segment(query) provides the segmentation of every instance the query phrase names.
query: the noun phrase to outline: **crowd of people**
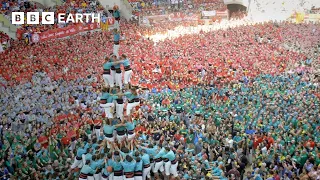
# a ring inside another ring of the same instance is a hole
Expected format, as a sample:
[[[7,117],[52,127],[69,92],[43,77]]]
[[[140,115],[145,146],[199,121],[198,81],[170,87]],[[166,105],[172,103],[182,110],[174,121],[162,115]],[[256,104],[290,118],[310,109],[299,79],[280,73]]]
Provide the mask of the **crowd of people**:
[[[152,31],[121,19],[120,27],[108,32],[97,31],[62,39],[56,39],[27,46],[22,42],[14,41],[10,51],[0,54],[0,98],[1,109],[0,142],[0,177],[4,179],[100,179],[104,180],[131,179],[146,179],[152,177],[158,179],[280,179],[318,179],[320,175],[320,158],[319,75],[320,28],[319,24],[294,24],[287,22],[268,22],[256,24],[237,25],[236,27],[215,29],[216,24],[198,27],[185,24],[186,28],[162,27]],[[158,33],[170,35],[176,33],[184,34],[175,36],[156,42],[144,35],[146,31],[149,37]]]
[[[200,11],[209,10],[207,11],[214,10],[218,10],[223,11],[227,9],[226,6],[223,1],[219,0],[215,0],[195,1],[179,1],[181,0],[173,1],[163,1],[160,0],[156,1],[143,1],[143,5],[142,7],[141,2],[138,1],[137,8],[142,16],[146,16],[161,15],[168,14],[174,12],[183,12],[187,14],[192,13],[196,14],[200,14],[202,12]]]

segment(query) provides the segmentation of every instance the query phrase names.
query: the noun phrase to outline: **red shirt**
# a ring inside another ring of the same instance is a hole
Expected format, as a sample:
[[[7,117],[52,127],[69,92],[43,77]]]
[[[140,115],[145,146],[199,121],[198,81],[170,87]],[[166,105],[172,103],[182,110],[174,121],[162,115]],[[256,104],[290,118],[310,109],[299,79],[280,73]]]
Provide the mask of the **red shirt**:
[[[94,122],[93,122],[95,126],[101,126],[102,124],[102,120],[94,120]]]
[[[309,140],[303,144],[305,145],[303,146],[307,147],[308,142],[309,143],[309,147],[314,148],[315,146],[315,142],[314,142],[310,140]]]

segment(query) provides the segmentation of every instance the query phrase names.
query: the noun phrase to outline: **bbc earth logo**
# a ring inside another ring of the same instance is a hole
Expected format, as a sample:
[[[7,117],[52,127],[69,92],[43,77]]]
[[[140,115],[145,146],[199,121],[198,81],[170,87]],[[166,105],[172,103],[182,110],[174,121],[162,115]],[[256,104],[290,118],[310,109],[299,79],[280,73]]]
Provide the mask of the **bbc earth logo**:
[[[40,17],[40,12],[27,12],[25,17],[25,12],[12,12],[12,24],[20,25],[23,24],[33,25],[36,24],[55,24],[56,21],[58,24],[73,23],[84,23],[95,22],[100,23],[101,17],[102,16],[98,13],[77,13],[73,14],[59,13],[57,15],[57,22],[55,17],[56,13],[54,12],[42,12]],[[40,20],[41,17],[41,22]]]

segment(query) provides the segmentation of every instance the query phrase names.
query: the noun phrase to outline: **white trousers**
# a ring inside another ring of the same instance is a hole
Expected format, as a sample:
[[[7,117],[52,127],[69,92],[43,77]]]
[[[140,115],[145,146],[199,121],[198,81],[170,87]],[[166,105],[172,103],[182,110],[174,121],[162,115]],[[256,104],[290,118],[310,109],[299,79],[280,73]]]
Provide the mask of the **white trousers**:
[[[95,127],[95,133],[98,140],[101,134],[101,129],[96,129]]]
[[[113,180],[109,178],[111,177],[105,178],[101,177],[101,180]]]
[[[94,174],[94,180],[101,180],[101,173],[97,173],[99,174]]]
[[[126,109],[126,115],[129,116],[131,112],[131,110],[140,104],[140,102],[135,102],[133,103],[128,103]]]
[[[124,104],[120,104],[116,103],[116,112],[117,118],[121,118],[119,119],[123,120],[123,114]]]
[[[82,154],[82,159],[83,167],[86,163],[86,158],[85,160],[86,155],[84,154]]]
[[[117,135],[116,138],[117,136],[117,140],[119,143],[123,141],[126,136],[127,135]]]
[[[150,177],[151,166],[147,168],[144,168],[143,170],[143,174],[142,179],[145,180],[146,180],[147,177]]]
[[[115,77],[116,86],[119,86],[121,90],[122,88],[122,73],[117,73],[116,72]]]
[[[113,118],[113,112],[110,110],[114,107],[114,103],[108,103],[104,104],[100,104],[100,107],[104,108],[106,116],[106,117],[111,118]]]
[[[74,162],[71,166],[71,169],[73,169],[77,167],[80,168],[83,166],[83,161],[81,160],[77,160],[75,156]]]
[[[164,162],[162,161],[160,162],[156,162],[155,165],[153,172],[154,173],[158,173],[159,169],[161,173],[162,172],[164,171],[164,167],[163,166]]]
[[[130,71],[125,71],[124,74],[124,83],[126,86],[129,82],[130,83],[131,76],[132,74],[132,70],[128,70]]]
[[[135,133],[131,134],[132,135],[128,134],[128,140],[130,140],[134,139],[135,135]]]
[[[178,168],[178,162],[176,162],[176,163],[171,165],[170,168],[170,174],[174,175],[172,176],[174,177],[178,177],[177,166]]]
[[[136,176],[135,175],[134,180],[143,180],[142,176]]]
[[[111,81],[112,79],[112,84],[115,84],[115,74],[116,74],[115,70],[111,70],[111,73],[110,73],[112,77],[112,78]]]
[[[89,180],[87,179],[79,178],[78,180]]]
[[[164,168],[166,176],[169,176],[170,174],[171,161],[167,161],[169,162],[164,162]]]
[[[114,26],[119,32],[120,28],[120,21],[115,20],[114,25]]]
[[[136,103],[128,103],[126,109],[126,115],[129,116],[131,112],[131,110],[135,107],[134,104]]]
[[[153,161],[151,164],[150,162],[151,167],[151,171],[154,172],[155,164]],[[148,176],[146,177],[150,178],[150,176]]]
[[[103,74],[103,78],[106,86],[109,87],[113,88],[114,86],[114,80],[112,74],[111,76],[111,72],[110,74]]]
[[[126,178],[123,176],[113,176],[113,180],[124,180]],[[110,180],[110,177],[109,178]]]
[[[130,178],[126,178],[124,175],[124,180],[135,180],[135,178],[134,177]]]
[[[89,176],[88,175],[87,180],[95,180],[94,176]]]
[[[118,59],[119,57],[119,51],[120,45],[118,45],[114,44],[113,49],[113,54],[117,56]]]

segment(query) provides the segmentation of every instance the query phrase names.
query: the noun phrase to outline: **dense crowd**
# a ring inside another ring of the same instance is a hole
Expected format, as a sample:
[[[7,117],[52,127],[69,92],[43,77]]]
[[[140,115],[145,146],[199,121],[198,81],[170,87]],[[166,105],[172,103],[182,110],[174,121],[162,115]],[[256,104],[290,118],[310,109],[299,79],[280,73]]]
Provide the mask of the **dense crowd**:
[[[320,161],[319,72],[320,28],[319,24],[293,24],[286,22],[271,22],[212,30],[213,26],[205,26],[198,32],[196,26],[177,29],[182,34],[187,31],[186,35],[155,42],[151,39],[143,36],[145,29],[121,20],[121,34],[126,38],[120,38],[117,30],[110,32],[93,32],[26,46],[21,42],[13,42],[11,50],[1,54],[0,102],[1,106],[0,177],[16,179],[121,179],[144,179],[151,176],[160,179],[169,179],[170,175],[175,178],[186,179],[309,179],[317,179],[320,175]],[[148,32],[149,36],[159,33],[166,34],[165,27]],[[176,33],[173,27],[167,34]],[[111,46],[120,48],[115,52]]]
[[[226,7],[222,0],[217,0],[195,1],[179,1],[181,0],[173,1],[162,1],[160,0],[156,1],[149,1],[143,2],[143,6],[142,7],[141,2],[137,2],[137,6],[135,1],[135,7],[140,11],[141,15],[146,16],[159,15],[168,14],[174,12],[183,12],[187,14],[191,13],[198,14],[205,10],[209,11],[214,10],[218,10],[222,11],[226,10]]]

